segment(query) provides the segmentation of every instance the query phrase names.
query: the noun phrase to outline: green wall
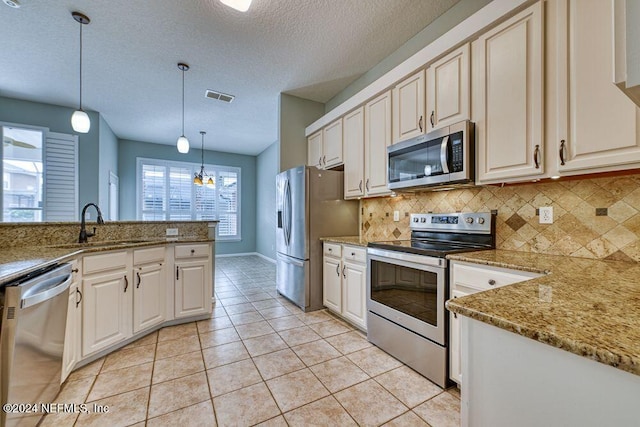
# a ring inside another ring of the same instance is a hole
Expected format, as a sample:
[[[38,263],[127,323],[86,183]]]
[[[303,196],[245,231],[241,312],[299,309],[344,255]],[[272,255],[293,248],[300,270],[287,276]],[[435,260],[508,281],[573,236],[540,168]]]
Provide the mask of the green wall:
[[[278,164],[278,143],[275,142],[257,156],[257,165],[256,169],[257,173],[257,195],[256,204],[259,208],[256,214],[256,225],[259,232],[256,237],[256,251],[261,254],[274,260],[276,259],[275,241],[276,219],[276,187],[275,178],[279,171]]]
[[[278,129],[279,139],[279,170],[284,171],[307,163],[307,140],[305,136],[305,128],[323,115],[325,110],[324,104],[300,98],[286,94],[281,94],[279,105],[279,125]]]
[[[395,67],[413,55],[480,9],[488,4],[492,0],[461,0],[409,40],[398,49],[360,77],[326,103],[326,107],[325,112],[329,112],[388,72]]]
[[[120,190],[119,196],[120,214],[120,220],[136,220],[136,163],[138,157],[197,163],[201,163],[201,150],[191,148],[188,154],[179,154],[175,146],[120,139],[118,143],[118,157],[117,161]],[[244,155],[205,150],[204,157],[205,163],[217,165],[241,167],[241,242],[216,242],[216,254],[222,254],[255,252],[256,244],[256,157]]]
[[[0,97],[0,121],[26,125],[46,127],[53,132],[72,134],[76,133],[72,129],[70,119],[74,109],[55,105],[28,101],[11,98]],[[99,156],[100,125],[101,121],[98,113],[88,111],[91,121],[90,133],[84,134],[78,134],[79,138],[79,203],[81,207],[90,202],[98,202],[100,192],[98,170],[100,169]]]

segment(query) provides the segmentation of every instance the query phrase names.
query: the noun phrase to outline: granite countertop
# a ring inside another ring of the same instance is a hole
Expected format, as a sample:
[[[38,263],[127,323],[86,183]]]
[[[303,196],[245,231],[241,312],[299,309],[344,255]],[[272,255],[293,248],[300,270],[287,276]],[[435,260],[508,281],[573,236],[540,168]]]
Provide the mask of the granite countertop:
[[[325,241],[335,243],[343,244],[347,244],[357,246],[367,247],[369,241],[365,239],[358,236],[339,236],[337,237],[324,237],[320,238],[321,241]]]
[[[125,249],[171,243],[188,243],[211,242],[215,240],[186,236],[172,239],[154,239],[127,241],[96,241],[85,244],[76,243],[34,247],[30,246],[9,248],[0,252],[0,285],[6,283],[38,269],[46,267],[57,263],[69,261],[81,254],[121,249]]]
[[[640,268],[640,264],[616,261],[608,261],[500,250],[486,251],[449,255],[448,259],[486,265],[548,274],[537,278],[447,301],[447,308],[451,311],[573,353],[640,376]]]

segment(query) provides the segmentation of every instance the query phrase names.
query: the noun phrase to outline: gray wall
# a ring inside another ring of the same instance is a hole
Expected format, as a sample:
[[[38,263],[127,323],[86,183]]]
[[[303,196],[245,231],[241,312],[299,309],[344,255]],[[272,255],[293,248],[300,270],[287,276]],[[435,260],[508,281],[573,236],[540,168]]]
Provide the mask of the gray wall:
[[[461,0],[417,34],[406,42],[406,43],[340,92],[326,103],[326,112],[330,111],[363,89],[389,71],[410,57],[448,31],[465,19],[489,3],[492,0]]]
[[[74,109],[55,105],[34,102],[4,97],[0,97],[0,121],[26,125],[39,126],[48,128],[53,132],[69,134],[74,134],[71,124],[70,119]],[[97,172],[99,168],[99,145],[100,119],[98,113],[88,111],[91,122],[90,132],[86,134],[79,134],[79,205],[83,206],[89,202],[98,202],[99,192],[99,178]]]
[[[201,150],[191,148],[188,154],[179,154],[175,146],[173,146],[120,139],[118,143],[118,170],[120,190],[120,220],[136,220],[136,177],[137,157],[153,158],[157,159],[201,163]],[[238,242],[216,242],[216,254],[256,252],[256,157],[205,150],[204,157],[205,163],[217,165],[241,167],[241,234],[242,240]]]
[[[99,127],[99,162],[98,183],[99,193],[98,198],[101,209],[105,218],[112,220],[109,216],[109,175],[110,171],[117,175],[118,171],[118,139],[102,116],[100,116]]]
[[[305,136],[305,128],[323,115],[325,111],[324,104],[300,98],[286,94],[281,94],[279,105],[279,170],[282,171],[298,166],[307,164],[307,140]]]
[[[261,254],[274,260],[276,259],[275,242],[276,218],[276,190],[275,177],[279,171],[278,164],[278,143],[275,142],[257,156],[256,168],[257,172],[257,195],[256,206],[258,207],[256,215],[256,225],[258,232],[256,242],[256,251]]]

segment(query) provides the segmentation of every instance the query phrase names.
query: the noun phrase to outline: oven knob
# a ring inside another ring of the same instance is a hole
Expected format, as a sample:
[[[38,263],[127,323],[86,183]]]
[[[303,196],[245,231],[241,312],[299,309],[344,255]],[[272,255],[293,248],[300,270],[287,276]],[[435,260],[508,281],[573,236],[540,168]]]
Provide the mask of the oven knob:
[[[480,224],[484,224],[485,221],[484,218],[481,217],[477,219],[477,222]]]
[[[426,223],[426,218],[421,218],[420,221],[422,223]]]
[[[465,219],[466,223],[470,224],[473,223],[473,219],[472,217],[468,217]]]
[[[419,218],[415,217],[414,219],[413,217],[413,222],[417,222],[415,223],[419,222]]]

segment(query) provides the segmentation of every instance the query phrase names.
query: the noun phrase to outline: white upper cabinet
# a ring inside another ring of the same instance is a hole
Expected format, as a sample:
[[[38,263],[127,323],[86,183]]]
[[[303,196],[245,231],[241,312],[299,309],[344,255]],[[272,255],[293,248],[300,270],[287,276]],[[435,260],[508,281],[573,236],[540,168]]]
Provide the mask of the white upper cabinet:
[[[361,107],[343,117],[343,141],[344,163],[344,195],[345,199],[361,197],[364,195],[364,129],[364,108]]]
[[[425,133],[426,128],[424,119],[425,101],[425,71],[421,70],[415,74],[398,84],[393,90],[393,144]]]
[[[314,166],[319,168],[323,167],[322,163],[323,149],[323,134],[322,130],[321,130],[313,134],[308,137],[308,157],[307,166]]]
[[[339,119],[330,124],[323,129],[323,154],[322,158],[323,168],[329,168],[343,164],[343,132],[342,119]]]
[[[477,151],[477,182],[499,182],[525,176],[534,176],[543,174],[543,78],[544,65],[543,56],[543,3],[538,2],[480,36],[472,45],[472,120],[476,123]]]
[[[427,69],[427,118],[426,123],[428,132],[461,121],[469,119],[470,115],[470,45],[467,43],[430,65]]]
[[[367,196],[378,196],[392,194],[387,185],[388,176],[387,178],[388,160],[387,147],[391,145],[392,137],[391,104],[391,91],[387,91],[376,98],[366,103],[365,108],[364,158],[365,178],[364,189]]]
[[[639,111],[633,102],[613,84],[613,9],[612,2],[597,0],[556,0],[554,4],[557,15],[557,41],[558,51],[555,59],[558,72],[558,118],[555,157],[558,171],[564,175],[634,168],[639,167],[640,160]]]

